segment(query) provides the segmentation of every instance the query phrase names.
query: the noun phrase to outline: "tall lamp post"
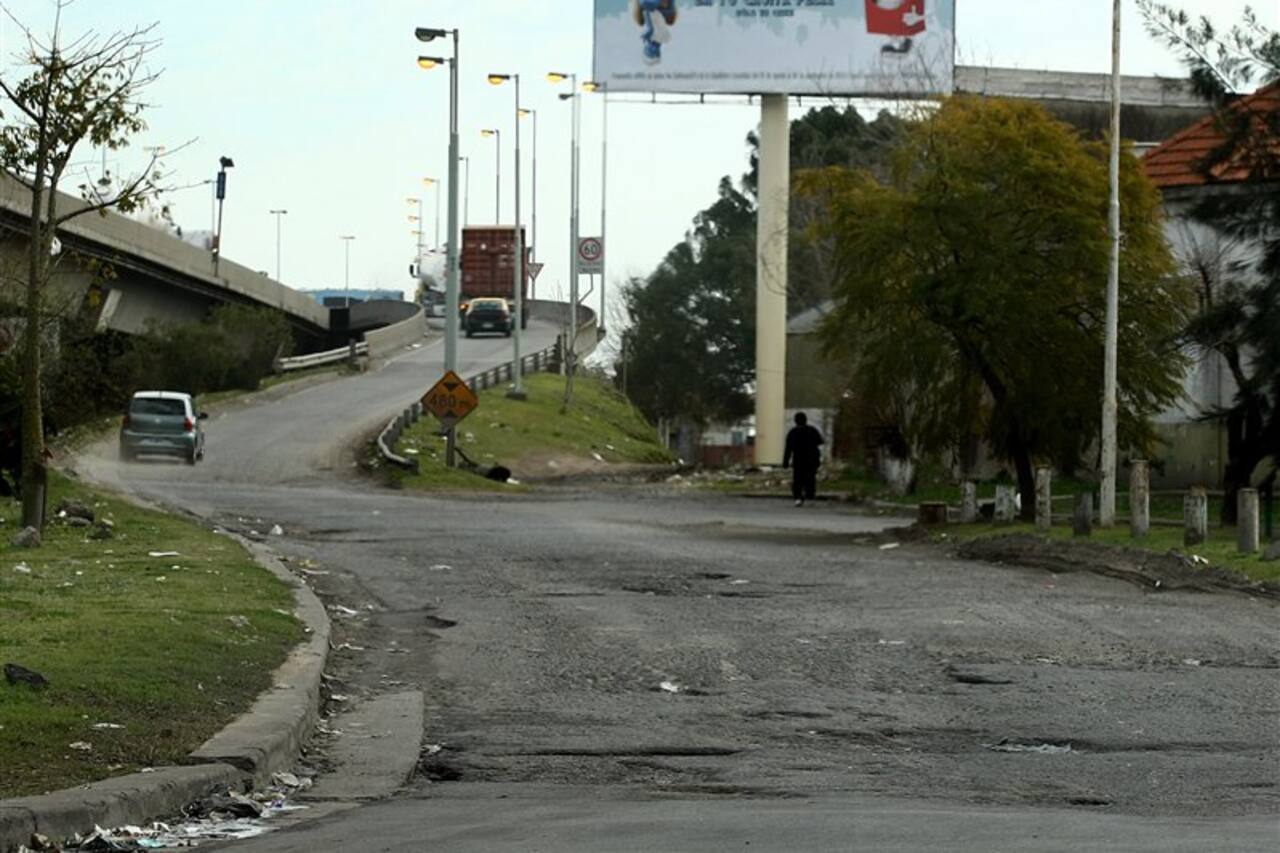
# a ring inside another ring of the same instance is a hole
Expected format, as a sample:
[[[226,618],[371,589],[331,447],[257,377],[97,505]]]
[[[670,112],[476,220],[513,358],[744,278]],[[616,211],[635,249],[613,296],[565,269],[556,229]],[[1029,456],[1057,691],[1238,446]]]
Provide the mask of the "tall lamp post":
[[[273,209],[268,212],[276,217],[276,229],[277,233],[276,248],[276,282],[281,281],[282,269],[281,254],[282,217],[289,212],[284,209]]]
[[[515,113],[514,117],[515,131],[515,192],[514,196],[515,218],[513,233],[513,286],[514,298],[512,387],[507,396],[516,399],[525,399],[527,395],[524,389],[522,350],[522,330],[524,315],[523,295],[525,276],[525,253],[523,243],[521,213],[521,169],[520,122],[522,109],[520,105],[520,74],[489,74],[488,79],[492,85],[501,85],[509,81],[514,83],[515,99]]]
[[[434,241],[434,251],[439,252],[440,248],[440,201],[439,182],[436,178],[430,177],[424,177],[422,181],[424,185],[433,188],[435,197]],[[420,218],[422,213],[421,208],[419,212]]]
[[[463,204],[464,208],[463,221],[465,225],[469,225],[469,200],[470,160],[470,156],[463,156],[461,159],[464,169],[464,175]]]
[[[217,221],[212,243],[213,267],[214,276],[218,273],[221,250],[221,244],[223,209],[226,193],[227,178],[226,170],[234,167],[234,161],[229,157],[223,156],[219,157],[220,168],[216,178],[215,189],[215,195],[218,205]]]
[[[349,269],[350,247],[351,242],[355,239],[355,235],[340,235],[339,239],[344,242],[344,290],[345,294],[344,301],[346,307],[350,308],[350,290]]]
[[[414,29],[417,41],[426,43],[452,36],[453,56],[447,59],[427,56],[418,56],[418,66],[427,71],[447,62],[450,70],[448,180],[448,210],[446,271],[445,368],[449,371],[457,371],[459,283],[458,167],[460,154],[458,132],[459,91],[458,86],[459,44],[459,31],[421,27]],[[448,467],[456,467],[456,429],[451,428],[446,431],[446,463]]]
[[[420,196],[415,198],[406,198],[406,203],[417,207],[417,215],[409,215],[408,220],[412,223],[416,223],[416,228],[413,232],[416,236],[416,261],[419,279],[421,274],[424,252],[424,234],[422,221],[423,215],[423,200]]]
[[[591,81],[584,84],[584,89],[589,92],[600,93],[603,99],[602,129],[601,178],[601,238],[604,248],[600,263],[601,271],[599,328],[601,332],[605,332],[607,321],[607,271],[606,266],[609,253],[609,241],[607,237],[607,197],[608,155],[608,91],[605,83]]]
[[[495,157],[495,208],[494,225],[499,224],[501,220],[500,207],[500,201],[501,191],[500,187],[501,157],[501,134],[499,129],[483,129],[480,134],[485,137],[490,137],[494,138],[496,142]]]
[[[529,256],[531,260],[537,261],[537,166],[538,162],[537,145],[537,110],[526,108],[519,111],[521,117],[532,117],[532,169],[531,184],[532,188],[531,211],[531,232],[529,244]]]
[[[547,79],[554,84],[569,82],[570,91],[559,95],[561,100],[569,100],[572,104],[571,139],[571,182],[570,251],[570,315],[568,339],[565,343],[566,381],[565,404],[571,403],[574,377],[576,371],[576,340],[578,328],[578,318],[577,314],[579,281],[578,264],[579,226],[579,140],[580,136],[579,99],[577,88],[577,74],[550,71]]]

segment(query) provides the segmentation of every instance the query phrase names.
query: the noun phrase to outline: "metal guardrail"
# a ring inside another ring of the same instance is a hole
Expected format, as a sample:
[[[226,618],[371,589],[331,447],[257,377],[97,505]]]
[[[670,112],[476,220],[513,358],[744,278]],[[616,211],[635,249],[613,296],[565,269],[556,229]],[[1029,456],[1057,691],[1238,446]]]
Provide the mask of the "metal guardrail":
[[[405,429],[419,421],[423,415],[422,403],[416,401],[391,420],[378,436],[377,443],[380,456],[388,463],[414,473],[419,471],[419,459],[403,457],[395,453],[394,449]],[[540,351],[521,357],[525,374],[540,372],[557,373],[561,371],[564,359],[563,336],[559,336],[554,344]],[[494,367],[464,379],[474,392],[484,390],[513,380],[514,360]]]
[[[351,345],[327,351],[288,358],[277,359],[274,366],[277,373],[285,373],[354,359],[358,356],[369,354],[369,344],[364,342],[353,342]]]

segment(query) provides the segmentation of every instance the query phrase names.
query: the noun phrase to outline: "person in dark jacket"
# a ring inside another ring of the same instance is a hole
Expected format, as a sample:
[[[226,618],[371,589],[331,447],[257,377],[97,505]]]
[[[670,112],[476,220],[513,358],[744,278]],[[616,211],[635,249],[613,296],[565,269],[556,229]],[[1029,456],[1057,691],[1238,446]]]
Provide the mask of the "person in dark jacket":
[[[806,499],[811,500],[816,496],[816,478],[821,460],[820,446],[825,442],[820,432],[812,426],[808,425],[806,414],[802,412],[795,415],[795,427],[789,431],[786,440],[783,464],[784,469],[790,467],[793,471],[792,491],[796,506],[802,506]]]

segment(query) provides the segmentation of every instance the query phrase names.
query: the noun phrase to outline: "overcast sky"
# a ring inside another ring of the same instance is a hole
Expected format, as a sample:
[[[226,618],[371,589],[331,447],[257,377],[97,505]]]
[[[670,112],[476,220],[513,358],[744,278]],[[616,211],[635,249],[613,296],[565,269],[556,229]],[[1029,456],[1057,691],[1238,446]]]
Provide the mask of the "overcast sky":
[[[513,221],[513,90],[485,83],[487,72],[521,73],[525,106],[538,110],[537,256],[548,265],[539,282],[540,295],[567,288],[569,108],[544,76],[550,69],[592,75],[592,0],[217,0],[78,0],[63,17],[68,35],[157,22],[161,44],[152,62],[165,73],[147,94],[149,128],[131,152],[110,155],[118,172],[139,165],[142,145],[191,145],[165,161],[176,183],[191,184],[214,176],[220,154],[233,157],[223,239],[225,257],[274,274],[276,259],[274,208],[285,208],[282,279],[300,289],[343,286],[343,234],[356,235],[351,248],[351,285],[411,290],[408,267],[416,252],[407,198],[425,193],[427,243],[433,243],[435,199],[420,179],[446,175],[448,72],[419,70],[414,26],[460,27],[462,34],[462,150],[470,158],[470,222],[487,225],[494,220],[494,141],[480,136],[486,126],[502,130],[502,223]],[[609,244],[611,288],[626,276],[646,275],[685,232],[693,215],[712,202],[722,175],[740,176],[747,167],[745,138],[758,120],[758,109],[741,104],[654,106],[626,100],[610,102]],[[959,63],[1092,72],[1110,70],[1110,3],[1105,0],[958,0],[957,55]],[[585,95],[583,103],[583,235],[599,231],[601,96]],[[1173,56],[1144,32],[1132,0],[1125,1],[1124,73],[1183,76]],[[189,231],[209,228],[208,186],[178,192],[171,200],[177,221]],[[53,0],[3,0],[15,17],[37,30],[49,30]],[[1183,0],[1182,7],[1228,25],[1246,4],[1235,0]],[[524,125],[526,223],[530,207],[532,123]],[[1264,0],[1253,4],[1267,24],[1280,26],[1280,3]],[[15,26],[6,21],[0,34],[6,58],[17,47]]]

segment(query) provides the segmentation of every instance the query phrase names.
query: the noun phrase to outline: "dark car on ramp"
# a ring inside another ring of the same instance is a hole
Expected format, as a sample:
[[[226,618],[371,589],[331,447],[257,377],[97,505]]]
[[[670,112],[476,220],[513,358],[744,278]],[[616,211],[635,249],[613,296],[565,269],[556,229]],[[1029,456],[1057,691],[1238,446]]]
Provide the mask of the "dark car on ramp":
[[[463,326],[466,337],[471,337],[478,333],[498,333],[510,337],[513,331],[514,325],[511,311],[505,299],[485,297],[472,299],[463,318]]]

